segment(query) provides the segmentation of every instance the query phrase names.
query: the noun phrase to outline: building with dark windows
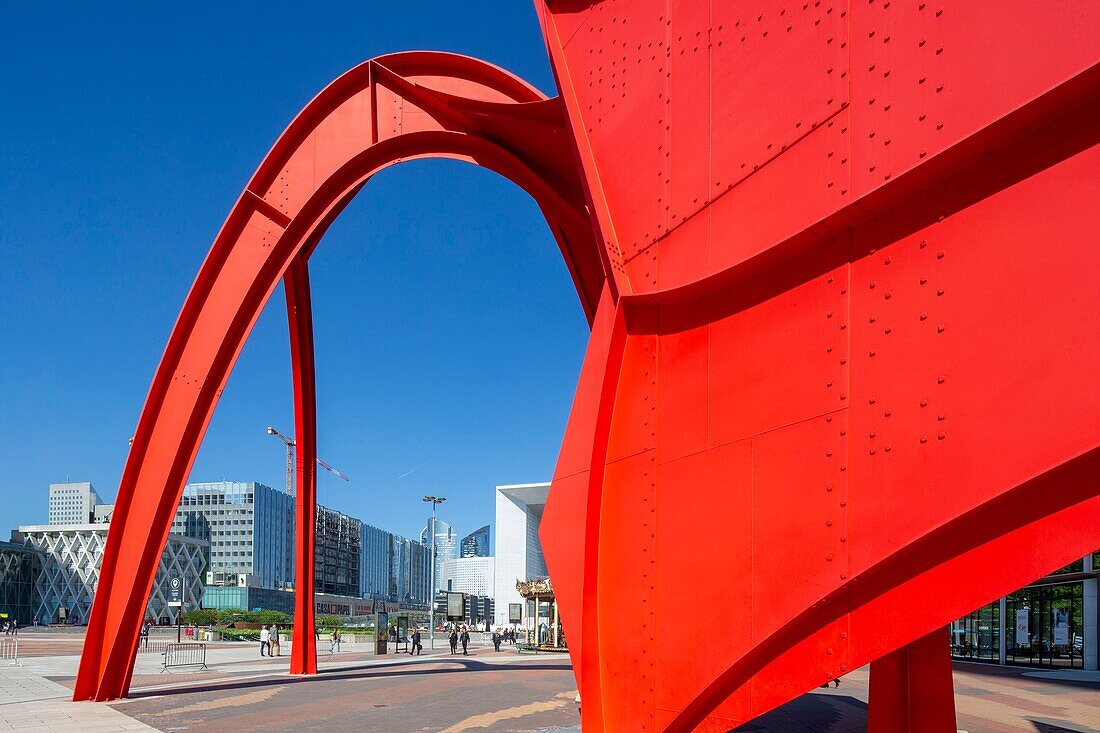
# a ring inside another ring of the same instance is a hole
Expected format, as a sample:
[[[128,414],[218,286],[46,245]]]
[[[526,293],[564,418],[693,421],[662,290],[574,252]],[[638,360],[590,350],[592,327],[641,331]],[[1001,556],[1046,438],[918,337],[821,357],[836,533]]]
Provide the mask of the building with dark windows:
[[[30,625],[34,618],[34,609],[36,602],[36,581],[42,569],[42,554],[22,544],[0,541],[0,626],[4,621],[15,620],[21,625]]]
[[[356,597],[360,596],[360,547],[362,522],[341,512],[318,505],[316,519],[315,575],[315,592],[341,596]]]
[[[464,537],[460,542],[460,557],[464,558],[473,557],[490,557],[490,525],[485,525]]]
[[[957,620],[951,624],[952,653],[955,658],[993,663],[1053,668],[1097,670],[1100,659],[1100,638],[1097,633],[1098,615],[1098,587],[1100,583],[1100,550],[1075,562]]]

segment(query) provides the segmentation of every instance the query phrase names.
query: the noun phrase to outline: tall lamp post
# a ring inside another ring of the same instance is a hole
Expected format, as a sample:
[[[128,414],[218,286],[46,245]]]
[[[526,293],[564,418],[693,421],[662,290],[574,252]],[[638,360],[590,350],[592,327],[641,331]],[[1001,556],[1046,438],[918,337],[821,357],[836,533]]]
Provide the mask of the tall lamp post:
[[[434,633],[435,629],[434,612],[435,595],[436,591],[435,576],[436,541],[436,506],[446,501],[445,497],[425,496],[422,501],[432,503],[432,514],[430,526],[431,540],[430,571],[430,592],[429,596],[430,622],[429,634],[430,644],[430,649],[434,650]]]

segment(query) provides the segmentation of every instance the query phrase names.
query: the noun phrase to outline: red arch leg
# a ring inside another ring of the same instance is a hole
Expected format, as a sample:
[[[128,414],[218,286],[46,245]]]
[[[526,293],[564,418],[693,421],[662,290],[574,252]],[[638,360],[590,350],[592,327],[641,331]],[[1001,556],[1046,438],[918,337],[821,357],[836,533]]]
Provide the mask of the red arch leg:
[[[313,529],[315,512],[315,421],[312,343],[305,258],[333,217],[375,171],[400,161],[420,157],[449,157],[473,162],[513,180],[536,199],[559,243],[588,314],[604,277],[571,157],[563,154],[566,137],[560,106],[499,69],[468,58],[432,53],[397,54],[359,66],[321,92],[280,138],[229,215],[191,289],[153,381],[123,474],[73,698],[103,700],[125,696],[129,687],[142,615],[179,500],[206,427],[244,342],[279,279],[286,275],[295,376],[296,429],[300,445],[298,459],[298,590],[299,627],[292,654],[293,670],[307,673],[317,670],[312,630]],[[406,112],[396,119],[376,111],[399,103]]]
[[[291,647],[290,673],[295,674],[317,674],[314,602],[314,576],[316,497],[316,414],[315,369],[308,262],[303,254],[293,260],[284,278],[289,323],[295,412],[295,435],[297,462],[296,487],[295,626]]]
[[[940,629],[892,652],[872,663],[868,711],[868,733],[955,733],[956,727],[949,633],[946,629]]]

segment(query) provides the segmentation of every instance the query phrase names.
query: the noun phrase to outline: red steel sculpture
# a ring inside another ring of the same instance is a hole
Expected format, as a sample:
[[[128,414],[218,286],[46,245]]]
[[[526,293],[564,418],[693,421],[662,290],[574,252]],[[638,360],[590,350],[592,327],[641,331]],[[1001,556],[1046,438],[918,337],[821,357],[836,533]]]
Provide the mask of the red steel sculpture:
[[[315,426],[314,373],[307,261],[327,227],[376,170],[408,158],[443,156],[481,164],[516,182],[536,199],[561,250],[592,328],[541,531],[582,696],[584,730],[726,731],[850,670],[871,662],[871,731],[955,731],[948,622],[1100,546],[1100,287],[1100,5],[1086,1],[937,3],[918,0],[739,2],[664,0],[536,0],[561,97],[551,99],[488,63],[441,53],[402,53],[370,61],[340,77],[309,104],[274,146],[230,213],[183,307],[150,391],[123,476],[74,697],[101,700],[127,694],[143,609],[180,494],[213,409],[248,333],[280,277],[287,287],[298,443],[297,609],[291,672],[316,673],[312,610]]]

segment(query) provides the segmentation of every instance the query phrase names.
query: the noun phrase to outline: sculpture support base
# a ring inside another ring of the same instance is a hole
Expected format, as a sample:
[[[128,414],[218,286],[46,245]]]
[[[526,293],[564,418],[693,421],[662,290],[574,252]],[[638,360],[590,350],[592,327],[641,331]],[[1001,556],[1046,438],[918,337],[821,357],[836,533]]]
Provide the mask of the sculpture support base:
[[[954,702],[949,633],[946,629],[939,629],[871,663],[867,733],[957,733]]]

